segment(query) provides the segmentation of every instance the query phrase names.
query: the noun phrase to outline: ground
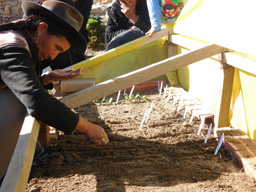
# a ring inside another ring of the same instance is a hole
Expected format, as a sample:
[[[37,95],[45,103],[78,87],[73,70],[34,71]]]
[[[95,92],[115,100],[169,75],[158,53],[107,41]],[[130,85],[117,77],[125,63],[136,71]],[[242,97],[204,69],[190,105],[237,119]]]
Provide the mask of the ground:
[[[122,91],[120,101],[116,104],[117,93],[105,98],[108,102],[113,97],[112,103],[102,102],[104,103],[93,102],[74,110],[87,119],[103,127],[109,136],[110,142],[106,147],[99,147],[77,132],[71,135],[59,135],[57,140],[53,139],[50,146],[47,150],[48,156],[40,160],[34,161],[27,187],[27,192],[48,191],[60,192],[71,191],[83,192],[87,191],[126,192],[145,191],[149,192],[156,191],[176,191],[208,192],[213,191],[245,191],[250,192],[255,191],[256,184],[254,179],[246,175],[229,152],[221,147],[217,155],[213,155],[218,144],[212,133],[206,144],[204,141],[209,127],[205,124],[199,136],[197,133],[200,122],[197,118],[189,124],[190,117],[188,113],[184,120],[184,106],[178,111],[178,103],[173,105],[174,100],[172,97],[167,103],[167,98],[159,95],[157,88],[141,91],[134,91],[134,95],[138,94],[139,98],[145,95],[146,99],[127,101]],[[139,129],[146,110],[150,108],[153,101],[153,106],[147,122]]]

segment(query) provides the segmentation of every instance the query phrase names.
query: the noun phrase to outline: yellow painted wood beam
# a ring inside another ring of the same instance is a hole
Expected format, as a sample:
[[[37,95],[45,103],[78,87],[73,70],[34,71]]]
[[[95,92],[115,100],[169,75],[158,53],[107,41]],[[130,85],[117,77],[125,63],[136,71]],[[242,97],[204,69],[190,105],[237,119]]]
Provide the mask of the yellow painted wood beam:
[[[91,88],[86,89],[62,98],[61,101],[71,108],[75,108],[86,104],[92,101],[103,97],[109,95],[118,91],[139,83],[147,81],[151,79],[167,73],[167,72],[176,70],[181,67],[188,65],[201,60],[217,54],[226,51],[226,49],[220,46],[214,44],[210,44],[198,49],[183,54],[177,55],[156,63],[150,65],[140,69],[121,76],[115,78],[101,83]]]

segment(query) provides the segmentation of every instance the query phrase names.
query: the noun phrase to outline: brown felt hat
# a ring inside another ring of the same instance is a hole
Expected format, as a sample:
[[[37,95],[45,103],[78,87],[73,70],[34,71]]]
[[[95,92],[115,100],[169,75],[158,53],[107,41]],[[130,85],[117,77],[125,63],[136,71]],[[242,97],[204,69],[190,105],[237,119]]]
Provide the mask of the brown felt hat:
[[[76,52],[80,53],[84,53],[86,46],[87,43],[84,37],[79,32],[83,22],[83,17],[79,11],[70,5],[66,3],[60,1],[54,0],[47,0],[40,5],[34,2],[30,1],[23,1],[22,6],[23,11],[26,16],[35,15],[36,15],[48,18],[53,20],[59,24],[66,29],[69,33],[69,37],[66,37],[69,41],[71,45],[70,49]]]

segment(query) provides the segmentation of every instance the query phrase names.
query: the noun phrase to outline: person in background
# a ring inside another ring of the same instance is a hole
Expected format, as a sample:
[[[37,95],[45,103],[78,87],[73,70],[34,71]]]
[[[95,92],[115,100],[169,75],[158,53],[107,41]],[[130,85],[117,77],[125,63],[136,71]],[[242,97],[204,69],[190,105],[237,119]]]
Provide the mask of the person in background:
[[[98,145],[103,146],[109,143],[108,137],[103,128],[88,121],[74,112],[54,97],[46,92],[46,88],[52,88],[52,81],[71,78],[81,74],[81,69],[75,70],[71,69],[67,70],[62,69],[53,71],[47,75],[40,76],[40,62],[48,58],[54,60],[57,55],[69,49],[82,54],[86,46],[86,41],[79,31],[82,25],[83,16],[75,8],[63,2],[50,0],[44,2],[40,5],[31,1],[23,1],[22,8],[26,18],[18,21],[0,25],[0,104],[1,108],[0,113],[0,151],[1,155],[0,162],[0,180],[5,174],[15,148],[24,119],[28,114],[49,125],[68,134],[75,130],[80,132]]]
[[[156,33],[156,32],[161,30],[161,23],[166,25],[166,27],[170,27],[173,28],[175,22],[184,6],[183,1],[184,0],[147,0],[147,6],[148,8],[151,25],[151,29],[146,33],[149,34],[151,36]]]
[[[146,1],[147,0],[115,0],[111,6],[108,10],[108,19],[105,32],[105,43],[106,51],[124,44],[140,37],[144,36],[145,34],[151,27]]]
[[[80,32],[84,37],[86,40],[88,44],[89,41],[88,32],[86,28],[86,25],[88,21],[92,7],[93,3],[93,0],[72,0],[74,3],[74,7],[83,15],[84,19],[83,24],[80,30]]]

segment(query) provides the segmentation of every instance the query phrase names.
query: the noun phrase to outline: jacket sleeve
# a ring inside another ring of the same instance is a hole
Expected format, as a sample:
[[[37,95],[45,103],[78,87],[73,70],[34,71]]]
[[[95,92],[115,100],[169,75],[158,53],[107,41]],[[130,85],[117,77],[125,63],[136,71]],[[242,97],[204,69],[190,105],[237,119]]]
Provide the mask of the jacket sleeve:
[[[146,0],[147,4],[149,15],[151,25],[151,29],[155,31],[157,31],[161,30],[161,16],[162,14],[160,4],[159,5],[159,0]]]
[[[146,0],[139,0],[141,1],[137,1],[136,8],[136,13],[139,17],[138,21],[135,24],[135,26],[139,28],[144,32],[146,33],[146,32],[150,30],[151,26],[150,20],[149,18],[149,14],[147,6],[147,4]]]
[[[45,123],[67,133],[71,133],[75,128],[79,120],[79,116],[55,98],[47,93],[44,88],[39,79],[34,68],[34,64],[32,59],[30,55],[26,49],[12,46],[8,46],[1,49],[0,54],[0,76],[2,80],[16,96],[24,105],[27,109],[28,114]]]

